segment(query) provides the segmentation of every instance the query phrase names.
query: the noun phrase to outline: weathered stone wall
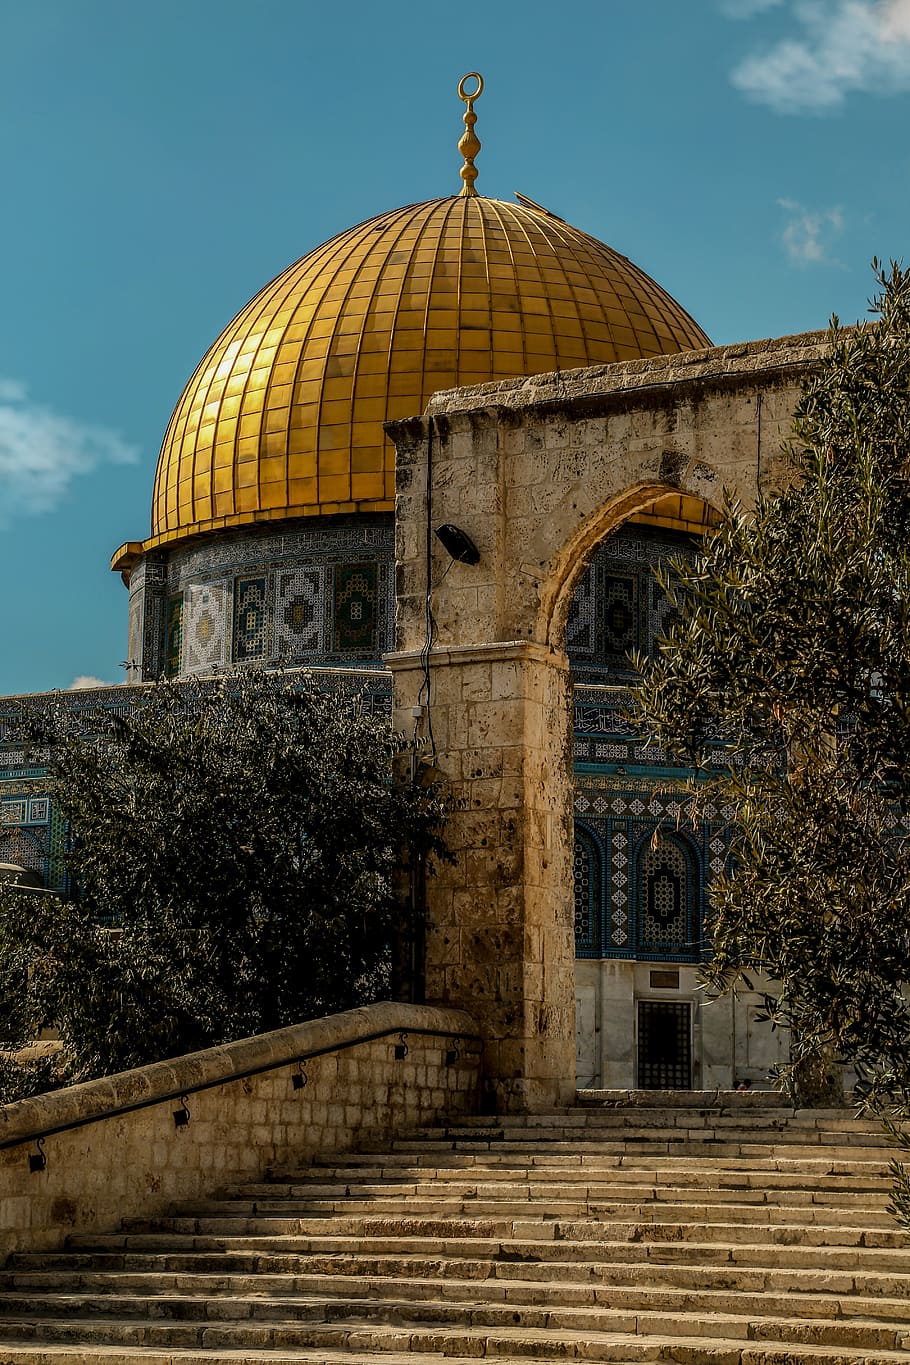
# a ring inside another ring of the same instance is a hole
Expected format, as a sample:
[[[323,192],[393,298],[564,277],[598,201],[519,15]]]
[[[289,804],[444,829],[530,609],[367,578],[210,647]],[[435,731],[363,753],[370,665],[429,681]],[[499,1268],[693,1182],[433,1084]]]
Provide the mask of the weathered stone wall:
[[[822,333],[484,385],[435,395],[423,418],[388,425],[397,448],[397,653],[387,656],[395,686],[394,724],[425,736],[428,756],[449,780],[460,805],[448,828],[458,862],[428,882],[427,995],[449,1004],[472,1005],[487,1041],[485,1067],[496,1103],[513,1108],[566,1101],[574,1074],[574,985],[571,853],[572,770],[567,741],[569,695],[564,631],[573,589],[596,545],[624,520],[668,493],[687,493],[719,508],[726,489],[746,507],[788,478],[782,449],[804,377],[827,347]],[[478,565],[454,564],[434,536],[427,545],[427,524],[455,523],[473,539],[481,555]],[[435,620],[434,640],[427,641],[427,594]]]
[[[259,1177],[269,1165],[306,1164],[319,1154],[350,1150],[364,1141],[477,1109],[479,1054],[473,1019],[461,1012],[384,1002],[0,1107],[0,1264],[14,1250],[58,1247],[69,1232],[115,1229],[122,1218],[151,1217],[177,1202],[211,1194],[228,1182]],[[38,1153],[36,1136],[44,1131],[45,1170],[30,1172],[29,1156]],[[294,1089],[299,1057],[314,1050],[324,1054],[303,1062],[307,1084]],[[176,1128],[173,1111],[183,1108],[182,1093],[191,1117],[187,1126]],[[403,1040],[408,1055],[397,1059],[396,1048]]]

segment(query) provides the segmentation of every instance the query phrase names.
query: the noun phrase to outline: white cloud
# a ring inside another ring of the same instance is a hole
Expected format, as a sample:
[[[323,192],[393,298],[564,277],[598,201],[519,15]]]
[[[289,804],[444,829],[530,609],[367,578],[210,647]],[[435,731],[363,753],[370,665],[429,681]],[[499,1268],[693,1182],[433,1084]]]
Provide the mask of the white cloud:
[[[796,0],[792,8],[797,31],[743,60],[733,71],[731,81],[753,101],[766,104],[779,113],[826,112],[840,107],[849,93],[863,91],[886,95],[910,89],[910,0]]]
[[[17,380],[0,377],[0,525],[7,524],[13,516],[38,514],[52,510],[63,500],[73,479],[106,463],[125,464],[138,460],[138,451],[113,431],[61,415],[29,398],[26,387]]]
[[[799,266],[819,264],[839,264],[831,254],[831,246],[833,239],[840,235],[844,227],[842,211],[837,208],[819,211],[812,211],[796,201],[782,199],[777,202],[787,212],[787,220],[782,235],[782,240],[790,262]]]
[[[100,688],[105,688],[115,685],[91,675],[79,675],[73,680],[68,690],[84,690]]]

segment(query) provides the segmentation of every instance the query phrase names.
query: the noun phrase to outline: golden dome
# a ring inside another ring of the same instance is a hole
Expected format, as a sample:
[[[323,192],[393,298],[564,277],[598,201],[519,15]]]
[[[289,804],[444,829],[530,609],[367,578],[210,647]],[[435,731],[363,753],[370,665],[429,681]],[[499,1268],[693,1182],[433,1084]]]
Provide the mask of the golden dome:
[[[162,445],[154,491],[150,547],[214,529],[273,519],[320,514],[387,511],[394,509],[394,448],[381,429],[383,420],[420,414],[436,390],[535,373],[620,361],[710,345],[709,339],[682,307],[628,259],[529,202],[514,204],[478,196],[459,196],[420,203],[380,215],[336,236],[292,265],[256,295],[208,350],[177,403]]]

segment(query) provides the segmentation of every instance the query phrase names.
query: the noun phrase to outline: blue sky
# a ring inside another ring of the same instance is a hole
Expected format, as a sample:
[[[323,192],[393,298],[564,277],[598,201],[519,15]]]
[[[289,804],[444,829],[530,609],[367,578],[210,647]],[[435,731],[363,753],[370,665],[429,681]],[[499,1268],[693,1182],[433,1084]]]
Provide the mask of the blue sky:
[[[390,207],[457,191],[461,107],[454,90],[464,71],[481,70],[487,87],[478,105],[478,191],[506,199],[518,189],[632,258],[681,301],[718,343],[824,327],[832,310],[850,322],[865,312],[871,256],[909,256],[910,0],[577,0],[564,7],[532,0],[488,0],[484,7],[390,0],[329,5],[301,0],[158,0],[145,6],[116,0],[0,0],[0,261],[0,582],[0,694],[69,686],[82,675],[119,682],[126,645],[126,592],[107,566],[115,546],[146,535],[157,450],[172,407],[201,354],[248,297],[295,258],[347,226]]]

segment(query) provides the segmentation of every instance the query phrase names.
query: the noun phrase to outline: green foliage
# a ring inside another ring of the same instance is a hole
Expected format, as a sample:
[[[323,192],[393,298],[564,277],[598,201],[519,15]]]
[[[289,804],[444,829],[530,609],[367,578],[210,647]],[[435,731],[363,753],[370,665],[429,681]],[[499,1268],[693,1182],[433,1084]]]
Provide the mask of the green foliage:
[[[391,782],[394,738],[385,722],[363,713],[350,701],[262,674],[229,677],[212,686],[164,683],[152,687],[124,717],[98,716],[99,737],[76,738],[67,709],[60,705],[39,717],[38,739],[52,747],[55,799],[70,824],[72,897],[62,899],[5,892],[0,899],[0,978],[8,983],[5,1034],[33,1037],[50,1020],[60,1029],[69,1079],[86,1079],[378,999],[389,991],[390,948],[400,913],[392,882],[402,860],[440,852],[444,805],[435,791]]]
[[[794,422],[791,486],[759,503],[751,517],[732,503],[696,564],[676,563],[666,585],[680,613],[652,666],[641,663],[644,675],[637,697],[640,726],[698,772],[697,793],[736,808],[732,868],[713,886],[708,928],[715,955],[704,971],[710,988],[720,992],[760,970],[776,984],[766,1003],[770,1021],[791,1031],[791,1063],[779,1078],[799,1099],[817,1098],[826,1085],[818,1059],[842,1059],[853,1064],[871,1101],[906,1112],[910,1095],[910,840],[910,302],[910,272],[874,265],[882,291],[872,304],[881,321],[845,331],[832,321],[830,352],[806,386]]]

